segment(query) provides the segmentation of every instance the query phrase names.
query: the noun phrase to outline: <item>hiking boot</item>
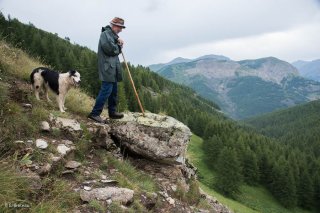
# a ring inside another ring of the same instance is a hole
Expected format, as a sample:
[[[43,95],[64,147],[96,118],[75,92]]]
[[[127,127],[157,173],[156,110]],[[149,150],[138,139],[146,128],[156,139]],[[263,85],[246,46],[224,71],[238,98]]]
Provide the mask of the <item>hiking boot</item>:
[[[114,119],[120,119],[124,117],[124,115],[122,113],[114,112],[109,114],[109,118]]]
[[[89,116],[88,114],[88,118],[93,120],[98,123],[104,123],[104,120],[99,116],[95,116],[90,114]]]

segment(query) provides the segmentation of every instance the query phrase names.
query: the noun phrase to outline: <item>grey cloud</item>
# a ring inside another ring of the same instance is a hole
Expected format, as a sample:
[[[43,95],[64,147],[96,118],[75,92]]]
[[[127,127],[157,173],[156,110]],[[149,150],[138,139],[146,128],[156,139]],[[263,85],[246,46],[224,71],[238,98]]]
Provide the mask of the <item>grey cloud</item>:
[[[101,27],[107,24],[115,15],[125,18],[127,28],[120,35],[125,41],[125,50],[131,63],[144,65],[166,59],[161,56],[168,51],[173,52],[177,49],[196,46],[200,44],[218,42],[222,40],[249,37],[275,32],[287,31],[312,23],[319,24],[319,0],[271,0],[267,1],[255,0],[228,0],[224,1],[202,0],[174,0],[170,1],[160,0],[138,0],[134,1],[124,0],[113,1],[97,0],[88,1],[84,0],[58,0],[54,1],[42,0],[1,0],[0,5],[4,12],[8,13],[26,23],[31,22],[42,29],[57,33],[63,37],[68,36],[77,43],[85,45],[94,50],[96,49]],[[259,57],[259,51],[256,56]]]

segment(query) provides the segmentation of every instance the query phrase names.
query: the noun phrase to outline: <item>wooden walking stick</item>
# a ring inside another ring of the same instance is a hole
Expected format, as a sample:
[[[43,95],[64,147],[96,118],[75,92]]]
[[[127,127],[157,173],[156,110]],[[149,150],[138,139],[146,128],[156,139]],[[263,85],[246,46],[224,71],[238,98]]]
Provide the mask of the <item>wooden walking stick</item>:
[[[143,115],[144,117],[145,115],[144,110],[139,98],[138,94],[135,87],[134,82],[131,75],[129,68],[124,56],[123,51],[121,53],[125,64],[128,72],[131,83],[134,90],[135,94],[137,100],[141,111]]]

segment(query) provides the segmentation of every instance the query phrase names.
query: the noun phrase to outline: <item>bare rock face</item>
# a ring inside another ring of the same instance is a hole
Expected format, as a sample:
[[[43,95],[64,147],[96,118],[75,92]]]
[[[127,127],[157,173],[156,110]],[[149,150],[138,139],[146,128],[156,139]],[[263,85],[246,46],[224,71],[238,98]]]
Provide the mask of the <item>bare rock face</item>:
[[[82,134],[82,129],[79,122],[77,120],[73,119],[57,117],[52,114],[51,113],[49,117],[51,124],[54,126],[51,128],[58,128],[62,130],[73,138],[77,138],[81,136]]]
[[[134,191],[126,188],[110,187],[107,187],[103,188],[96,188],[89,191],[83,190],[80,191],[80,196],[82,200],[88,202],[92,200],[95,200],[106,201],[110,199],[113,201],[118,201],[125,204],[132,201],[133,199]]]
[[[169,116],[160,115],[151,113],[146,113],[144,118],[141,113],[129,113],[125,114],[124,118],[116,121],[111,127],[111,135],[124,147],[135,153],[156,161],[172,164],[184,164],[187,145],[190,139],[191,133],[190,129],[184,124]]]
[[[63,118],[57,117],[56,119],[56,123],[60,128],[64,128],[68,129],[72,131],[80,131],[82,130],[80,126],[80,122],[79,124],[76,120],[72,119]]]

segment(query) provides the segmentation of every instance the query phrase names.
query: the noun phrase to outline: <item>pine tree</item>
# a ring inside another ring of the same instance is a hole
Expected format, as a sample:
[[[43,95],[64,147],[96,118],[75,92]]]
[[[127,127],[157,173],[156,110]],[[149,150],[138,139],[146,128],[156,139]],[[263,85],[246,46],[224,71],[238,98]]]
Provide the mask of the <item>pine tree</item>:
[[[310,176],[306,170],[305,168],[304,168],[301,173],[300,181],[298,185],[298,205],[302,207],[307,209],[311,209],[313,205],[313,200],[314,196],[313,191],[313,183]]]
[[[268,188],[271,184],[272,176],[272,166],[273,164],[270,159],[270,154],[272,153],[267,154],[265,150],[265,153],[263,153],[260,159],[259,167],[260,173],[260,182]]]
[[[220,137],[216,135],[213,135],[211,138],[204,140],[203,147],[203,149],[207,157],[206,159],[207,163],[210,168],[214,168],[215,163],[220,153],[224,146],[224,145]]]
[[[242,160],[242,166],[243,170],[242,172],[244,179],[244,181],[250,185],[254,185],[258,183],[259,179],[259,170],[258,165],[257,158],[254,152],[251,151],[249,147],[245,150],[243,155],[241,156]]]
[[[122,112],[128,109],[127,101],[125,92],[123,83],[118,83],[118,106],[117,104],[118,111]]]
[[[314,200],[313,200],[318,211],[320,211],[320,201],[319,203],[320,199],[320,173],[319,171],[315,173],[314,180]]]
[[[274,196],[278,199],[281,204],[288,208],[294,207],[296,204],[296,189],[293,175],[292,168],[289,166],[287,161],[282,157],[275,163],[275,164],[272,170],[272,181],[271,190]]]
[[[228,147],[226,147],[221,150],[217,162],[217,174],[215,183],[215,187],[221,192],[227,196],[234,197],[238,192],[239,194],[239,188],[242,180],[241,169],[239,161],[237,156],[235,150],[232,149]]]

